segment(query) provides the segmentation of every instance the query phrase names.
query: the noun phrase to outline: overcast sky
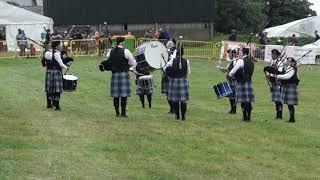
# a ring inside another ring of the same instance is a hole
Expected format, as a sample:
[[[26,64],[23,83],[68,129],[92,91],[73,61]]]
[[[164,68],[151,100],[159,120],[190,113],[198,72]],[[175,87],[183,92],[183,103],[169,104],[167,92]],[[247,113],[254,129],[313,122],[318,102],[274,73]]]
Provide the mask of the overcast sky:
[[[316,11],[318,16],[320,16],[320,0],[310,0],[308,1],[312,3],[315,5],[311,6],[311,10],[312,9]]]

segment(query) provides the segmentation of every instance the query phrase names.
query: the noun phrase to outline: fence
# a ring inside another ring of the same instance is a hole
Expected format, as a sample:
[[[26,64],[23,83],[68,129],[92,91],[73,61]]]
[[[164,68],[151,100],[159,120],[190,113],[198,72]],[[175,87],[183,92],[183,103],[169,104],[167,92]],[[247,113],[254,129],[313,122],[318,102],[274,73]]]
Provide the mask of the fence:
[[[111,39],[111,43],[109,39],[105,38],[97,42],[95,39],[64,40],[56,40],[62,42],[63,46],[68,49],[70,54],[74,56],[105,56],[107,52],[114,44],[115,38]],[[44,49],[40,46],[41,42],[36,44],[28,39],[26,45],[22,46],[20,41],[7,42],[5,41],[0,41],[0,58],[35,57],[40,57]],[[214,44],[213,42],[182,40],[181,43],[184,48],[185,57],[207,58],[210,59],[215,58],[219,58],[220,54],[221,43]],[[154,41],[154,40],[162,42],[165,45],[168,41],[164,39],[153,39],[141,38],[137,39],[131,38],[126,38],[126,48],[130,50],[131,52],[135,52],[136,48],[142,43],[149,41]],[[36,54],[31,54],[29,47],[31,43],[36,49]],[[26,52],[24,54],[23,48]]]

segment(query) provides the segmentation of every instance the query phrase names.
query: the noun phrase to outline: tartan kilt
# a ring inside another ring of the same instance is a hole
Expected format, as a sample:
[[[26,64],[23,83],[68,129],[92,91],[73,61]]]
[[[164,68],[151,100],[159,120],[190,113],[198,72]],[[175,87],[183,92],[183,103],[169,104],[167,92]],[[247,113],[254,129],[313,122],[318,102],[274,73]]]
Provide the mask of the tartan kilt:
[[[255,101],[254,90],[251,81],[246,81],[244,82],[236,82],[236,100],[238,103],[245,102],[253,102]]]
[[[168,100],[171,101],[185,101],[189,100],[189,83],[187,79],[185,78],[169,78],[168,95]]]
[[[168,92],[169,80],[168,76],[164,75],[166,76],[162,76],[161,85],[161,93],[167,94]]]
[[[129,97],[131,96],[130,85],[131,85],[130,80],[130,75],[127,73],[129,72],[113,72],[112,75],[111,79],[110,94],[111,97]]]
[[[229,99],[236,99],[236,92],[235,94],[236,88],[236,81],[230,80],[228,80],[228,82],[232,91],[232,92],[229,96],[228,94]]]
[[[284,104],[293,105],[298,105],[298,86],[295,84],[287,84],[283,86],[282,85],[282,89],[281,93],[282,97],[282,101]]]
[[[48,94],[58,93],[62,93],[63,91],[63,79],[62,71],[55,69],[48,69],[46,73],[45,88],[45,92],[50,93]]]
[[[278,102],[276,101],[281,102],[282,100],[281,89],[282,89],[280,84],[274,83],[273,82],[271,89],[272,87],[271,96],[272,102]]]

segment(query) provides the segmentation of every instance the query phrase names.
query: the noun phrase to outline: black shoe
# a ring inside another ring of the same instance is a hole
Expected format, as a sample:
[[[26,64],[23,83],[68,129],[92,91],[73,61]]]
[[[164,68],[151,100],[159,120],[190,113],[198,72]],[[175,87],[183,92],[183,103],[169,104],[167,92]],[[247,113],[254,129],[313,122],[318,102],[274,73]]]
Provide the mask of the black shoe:
[[[61,111],[61,109],[58,105],[55,109],[55,111]]]
[[[121,117],[124,117],[126,118],[129,117],[125,114],[121,114]]]
[[[121,115],[118,113],[116,113],[116,117],[119,117]]]

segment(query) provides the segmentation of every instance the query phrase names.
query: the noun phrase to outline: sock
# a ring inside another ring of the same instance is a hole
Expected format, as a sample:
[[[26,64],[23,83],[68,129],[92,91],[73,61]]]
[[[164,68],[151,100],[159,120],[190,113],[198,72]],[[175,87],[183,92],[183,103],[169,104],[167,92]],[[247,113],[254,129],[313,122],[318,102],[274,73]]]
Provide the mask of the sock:
[[[126,111],[127,97],[121,97],[121,115],[126,116]]]
[[[144,97],[144,95],[139,95],[142,106],[142,108],[145,108]]]
[[[182,120],[185,120],[185,116],[187,107],[187,103],[183,102],[181,102],[181,110]]]
[[[148,94],[147,97],[148,102],[149,106],[149,108],[151,108],[152,100],[152,94]]]
[[[115,110],[117,117],[119,114],[119,98],[118,97],[114,97],[113,100]]]

